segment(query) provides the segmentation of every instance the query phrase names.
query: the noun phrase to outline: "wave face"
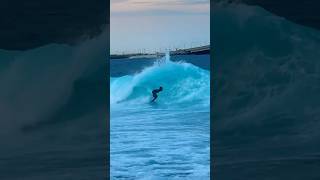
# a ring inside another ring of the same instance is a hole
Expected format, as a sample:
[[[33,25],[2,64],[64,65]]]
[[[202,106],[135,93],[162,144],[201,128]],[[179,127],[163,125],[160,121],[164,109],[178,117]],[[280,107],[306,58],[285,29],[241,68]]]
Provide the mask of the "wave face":
[[[209,86],[210,78],[209,72],[191,64],[183,62],[173,62],[169,61],[159,66],[156,62],[153,66],[146,68],[141,72],[134,75],[129,75],[117,78],[111,78],[110,97],[111,104],[114,104],[125,101],[126,104],[139,103],[148,103],[151,98],[151,91],[162,86],[165,90],[161,94],[161,98],[159,98],[157,102],[168,105],[175,104],[184,103],[197,101],[201,101],[208,104],[209,102],[210,87]]]
[[[28,180],[53,179],[106,179],[106,169],[105,165],[106,149],[105,144],[107,136],[106,129],[107,110],[108,106],[107,100],[106,69],[106,57],[105,50],[107,33],[74,46],[52,44],[37,48],[24,51],[10,51],[0,50],[0,121],[1,125],[0,138],[0,179],[23,179]]]
[[[136,74],[111,78],[110,85],[111,125],[110,139],[111,143],[111,179],[209,179],[209,164],[210,160],[209,153],[209,134],[210,80],[210,72],[186,62],[172,62],[168,56],[165,60],[156,60],[154,64],[148,67],[144,68]],[[160,87],[158,86],[163,86],[163,91],[158,94],[158,98],[155,103],[150,103],[152,90]],[[194,57],[199,61],[204,61],[199,57]],[[142,63],[139,59],[135,63]],[[125,66],[126,62],[122,64]]]
[[[274,15],[258,7],[232,4],[228,5],[214,6],[212,23],[213,27],[213,40],[215,45],[213,78],[214,78],[213,96],[215,104],[212,110],[214,120],[213,124],[215,152],[213,156],[216,163],[216,179],[266,179],[320,179],[318,172],[320,165],[318,161],[320,148],[319,143],[320,133],[319,129],[320,103],[319,89],[320,71],[320,32],[315,30],[292,23],[283,18]]]

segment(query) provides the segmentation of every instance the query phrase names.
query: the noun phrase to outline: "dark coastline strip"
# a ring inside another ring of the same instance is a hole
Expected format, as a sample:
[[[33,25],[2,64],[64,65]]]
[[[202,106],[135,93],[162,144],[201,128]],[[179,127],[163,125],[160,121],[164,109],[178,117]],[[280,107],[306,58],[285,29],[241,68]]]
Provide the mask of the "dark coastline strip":
[[[197,55],[210,54],[210,45],[206,45],[208,46],[203,46],[191,48],[185,49],[177,49],[173,51],[170,51],[170,55],[172,56],[179,55]],[[149,54],[137,53],[134,53],[130,54],[116,54],[110,55],[110,58],[113,59],[121,59],[138,58],[138,57],[145,58],[150,58],[161,57],[165,55],[165,53],[157,53]]]

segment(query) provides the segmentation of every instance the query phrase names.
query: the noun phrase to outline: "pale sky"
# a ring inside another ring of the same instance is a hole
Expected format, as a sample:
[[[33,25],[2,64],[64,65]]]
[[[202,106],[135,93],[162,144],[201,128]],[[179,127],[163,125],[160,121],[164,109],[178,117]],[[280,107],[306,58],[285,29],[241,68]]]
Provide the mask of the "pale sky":
[[[111,0],[111,19],[110,23],[111,53],[133,52],[142,51],[145,49],[145,51],[152,52],[161,50],[162,51],[167,48],[181,48],[209,44],[210,40],[210,0]]]

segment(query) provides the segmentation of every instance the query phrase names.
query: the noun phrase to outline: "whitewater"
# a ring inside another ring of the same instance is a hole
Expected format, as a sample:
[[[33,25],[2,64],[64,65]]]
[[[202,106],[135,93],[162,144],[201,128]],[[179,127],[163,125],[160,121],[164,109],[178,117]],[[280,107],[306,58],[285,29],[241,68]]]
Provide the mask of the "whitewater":
[[[111,77],[110,82],[110,106],[111,104],[110,141],[111,179],[209,179],[210,157],[209,139],[210,135],[209,127],[210,117],[210,72],[193,64],[187,62],[182,58],[177,61],[171,61],[169,56],[165,56],[159,63],[159,59],[155,59],[152,64],[135,69],[137,72],[117,77]],[[158,88],[161,86],[165,89],[157,95],[159,96],[155,103],[150,103],[152,90]],[[201,61],[201,56],[191,58]],[[136,60],[135,63],[145,63],[141,60]]]

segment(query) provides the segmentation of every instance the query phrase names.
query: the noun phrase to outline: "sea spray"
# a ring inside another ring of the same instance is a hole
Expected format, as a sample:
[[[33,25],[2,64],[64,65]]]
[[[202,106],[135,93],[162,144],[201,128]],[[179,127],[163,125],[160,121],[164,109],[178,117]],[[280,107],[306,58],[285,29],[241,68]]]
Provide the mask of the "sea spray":
[[[168,50],[165,55],[165,62],[170,62],[170,52]]]

